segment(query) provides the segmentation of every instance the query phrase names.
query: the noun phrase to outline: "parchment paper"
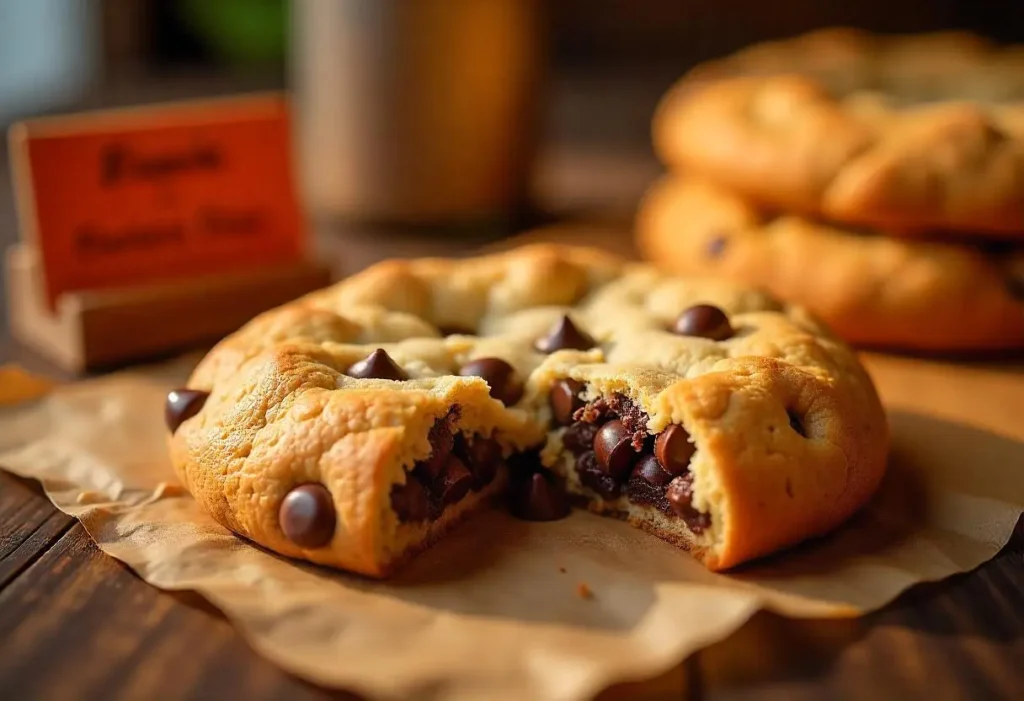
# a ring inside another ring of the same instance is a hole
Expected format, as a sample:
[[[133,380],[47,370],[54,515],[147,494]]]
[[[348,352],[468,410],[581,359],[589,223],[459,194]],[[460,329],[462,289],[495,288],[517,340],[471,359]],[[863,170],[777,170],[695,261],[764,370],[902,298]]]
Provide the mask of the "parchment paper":
[[[581,513],[556,523],[519,523],[499,511],[482,515],[419,558],[394,581],[380,583],[285,560],[237,538],[206,517],[177,485],[164,451],[163,401],[167,390],[182,383],[193,360],[60,387],[44,399],[0,411],[0,466],[41,481],[56,507],[79,518],[100,547],[159,588],[197,590],[223,611],[256,650],[286,669],[321,684],[341,686],[374,697],[578,699],[588,697],[613,682],[650,677],[672,667],[692,651],[728,635],[761,607],[794,617],[854,615],[881,606],[911,584],[970,569],[994,555],[1007,542],[1024,504],[1024,448],[1020,406],[991,410],[991,395],[971,395],[986,379],[966,375],[950,385],[947,370],[920,375],[920,366],[876,359],[870,364],[890,408],[895,443],[889,475],[873,503],[836,534],[728,575],[709,574],[685,554],[622,523]],[[937,401],[929,379],[945,385],[954,405]]]

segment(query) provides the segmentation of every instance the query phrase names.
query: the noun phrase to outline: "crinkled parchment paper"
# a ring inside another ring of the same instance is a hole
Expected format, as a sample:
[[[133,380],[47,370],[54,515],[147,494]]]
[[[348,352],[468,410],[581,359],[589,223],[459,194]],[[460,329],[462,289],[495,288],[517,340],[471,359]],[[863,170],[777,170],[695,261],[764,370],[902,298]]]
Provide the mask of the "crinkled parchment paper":
[[[579,512],[558,523],[520,523],[497,511],[479,516],[416,561],[395,580],[380,583],[288,561],[240,540],[207,518],[177,485],[164,451],[163,400],[168,389],[182,384],[190,363],[139,370],[58,388],[44,400],[0,410],[0,466],[40,480],[58,508],[79,518],[100,547],[158,588],[197,590],[223,611],[259,652],[288,670],[322,684],[342,686],[373,697],[577,699],[587,697],[612,682],[651,676],[675,665],[690,652],[729,634],[761,607],[792,616],[851,616],[885,604],[909,585],[970,569],[994,555],[1009,538],[1024,503],[1024,374],[1000,374],[874,356],[869,363],[889,406],[895,442],[889,475],[873,504],[834,535],[725,576],[708,573],[682,552],[624,524]]]

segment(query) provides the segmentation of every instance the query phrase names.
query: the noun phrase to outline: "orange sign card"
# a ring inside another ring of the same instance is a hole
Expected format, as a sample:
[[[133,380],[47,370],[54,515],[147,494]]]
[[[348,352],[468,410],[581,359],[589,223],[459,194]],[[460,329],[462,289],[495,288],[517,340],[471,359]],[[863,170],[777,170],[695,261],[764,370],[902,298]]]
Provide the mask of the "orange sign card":
[[[10,142],[23,234],[40,251],[48,300],[52,306],[61,293],[77,290],[130,287],[170,279],[293,261],[304,254],[305,229],[293,182],[288,104],[281,95],[261,95],[38,119],[11,127]]]

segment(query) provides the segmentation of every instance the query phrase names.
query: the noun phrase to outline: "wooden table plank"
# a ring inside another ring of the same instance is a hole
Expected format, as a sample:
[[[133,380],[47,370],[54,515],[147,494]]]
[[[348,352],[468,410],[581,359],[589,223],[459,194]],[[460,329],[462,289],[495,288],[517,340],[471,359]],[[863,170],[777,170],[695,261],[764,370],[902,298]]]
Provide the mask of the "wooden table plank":
[[[0,471],[0,590],[17,577],[70,528],[76,522],[73,518],[57,511],[43,495],[39,486]]]
[[[926,691],[929,698],[1024,699],[1024,593],[1020,586],[1024,555],[1017,543],[974,572],[956,576],[939,583],[916,587],[886,607],[861,619],[830,621],[793,621],[762,612],[732,637],[698,653],[702,675],[701,697],[708,699],[815,699],[825,697],[866,698],[918,698]]]
[[[353,698],[303,683],[262,660],[241,641],[227,621],[193,593],[166,594],[146,584],[124,566],[97,550],[80,524],[76,524],[0,594],[0,634],[6,653],[0,657],[0,688],[6,698],[82,699],[86,698],[163,699],[213,698],[296,699]]]

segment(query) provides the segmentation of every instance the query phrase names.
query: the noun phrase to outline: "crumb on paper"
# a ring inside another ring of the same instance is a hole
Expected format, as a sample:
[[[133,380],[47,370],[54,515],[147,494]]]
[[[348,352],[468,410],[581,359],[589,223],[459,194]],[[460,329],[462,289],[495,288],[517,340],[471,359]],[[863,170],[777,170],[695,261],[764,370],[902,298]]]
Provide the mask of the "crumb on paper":
[[[566,568],[564,566],[560,566],[559,568],[559,572],[564,574],[565,573],[567,572]]]
[[[582,599],[592,599],[594,596],[593,592],[587,584],[582,582],[577,585],[576,590],[576,594]]]
[[[41,376],[30,373],[19,366],[14,364],[0,365],[0,406],[11,405],[39,398],[48,393],[54,387],[54,382]]]

